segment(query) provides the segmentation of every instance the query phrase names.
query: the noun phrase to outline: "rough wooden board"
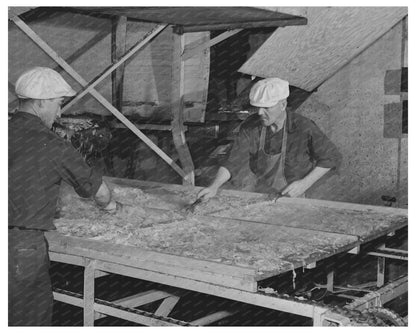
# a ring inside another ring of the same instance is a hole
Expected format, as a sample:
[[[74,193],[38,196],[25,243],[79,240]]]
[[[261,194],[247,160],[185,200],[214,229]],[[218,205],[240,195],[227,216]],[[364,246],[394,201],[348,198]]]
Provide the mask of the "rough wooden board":
[[[216,217],[222,217],[239,219],[249,221],[254,221],[303,229],[308,230],[313,230],[358,236],[361,240],[370,238],[374,235],[379,235],[407,225],[407,215],[402,214],[400,209],[396,214],[393,210],[389,213],[384,213],[371,210],[360,210],[335,208],[331,208],[310,204],[303,204],[295,203],[281,200],[274,203],[267,203],[237,208],[239,209],[229,209],[211,214]]]
[[[259,271],[258,276],[262,276],[267,272],[278,274],[329,256],[347,247],[354,247],[357,237],[282,227],[278,226],[197,215],[182,216],[172,211],[163,211],[140,207],[132,208],[131,213],[126,215],[118,214],[114,216],[95,210],[92,202],[82,200],[72,196],[65,199],[68,206],[63,205],[61,213],[63,217],[54,221],[60,234],[112,244],[132,246],[145,250],[158,252],[242,267],[252,268]],[[132,199],[129,187],[125,193]],[[114,191],[115,197],[121,193]]]
[[[291,85],[310,91],[316,88],[380,37],[407,15],[407,7],[308,7],[307,16],[308,24],[304,26],[285,27],[284,29],[277,29],[273,34],[240,69],[241,73],[263,77],[278,77],[289,81]]]
[[[106,242],[83,238],[68,236],[64,236],[56,232],[49,232],[45,234],[49,244],[49,252],[56,254],[51,257],[71,263],[77,264],[72,257],[76,257],[85,258],[89,260],[98,260],[97,267],[103,263],[114,264],[128,268],[136,268],[147,271],[151,271],[172,276],[185,277],[190,279],[248,291],[256,291],[255,269],[227,265],[220,263],[200,260],[153,251],[145,250],[141,248],[127,245],[116,244],[112,242]]]
[[[61,192],[60,202],[61,210],[61,218],[54,220],[58,230],[62,235],[81,237],[83,239],[121,246],[130,246],[138,249],[173,255],[186,259],[225,264],[231,267],[246,267],[257,271],[256,276],[257,280],[276,275],[350,249],[358,245],[358,236],[363,237],[386,231],[387,227],[395,226],[396,222],[402,225],[407,223],[407,215],[404,210],[381,207],[328,202],[320,200],[282,198],[275,204],[260,201],[265,199],[264,195],[223,190],[222,195],[197,208],[197,214],[184,214],[181,210],[185,204],[195,199],[196,194],[200,189],[195,187],[116,179],[107,180],[116,199],[126,205],[126,210],[111,216],[98,209],[92,201],[80,198],[68,187]],[[363,216],[372,222],[367,225],[361,225]]]

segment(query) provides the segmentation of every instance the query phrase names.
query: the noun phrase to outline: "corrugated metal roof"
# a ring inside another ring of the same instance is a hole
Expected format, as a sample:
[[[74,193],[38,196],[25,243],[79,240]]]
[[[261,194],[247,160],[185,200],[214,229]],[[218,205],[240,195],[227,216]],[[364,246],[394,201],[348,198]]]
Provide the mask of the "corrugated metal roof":
[[[228,29],[270,27],[274,27],[296,25],[303,25],[307,23],[306,18],[294,15],[251,7],[64,7],[66,9],[88,14],[102,14],[114,16],[125,16],[131,19],[148,22],[163,23],[167,23],[174,26],[174,31],[178,33]]]

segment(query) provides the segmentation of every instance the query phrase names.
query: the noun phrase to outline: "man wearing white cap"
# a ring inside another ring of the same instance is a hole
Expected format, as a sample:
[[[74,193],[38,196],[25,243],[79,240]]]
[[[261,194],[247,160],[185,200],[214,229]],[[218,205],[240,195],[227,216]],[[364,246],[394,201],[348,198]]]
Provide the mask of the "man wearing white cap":
[[[55,229],[53,222],[61,180],[64,180],[74,187],[75,191],[82,197],[94,197],[98,205],[110,212],[115,211],[115,203],[111,198],[110,190],[102,180],[102,176],[86,164],[80,155],[71,145],[60,138],[50,130],[55,119],[60,116],[61,108],[64,98],[73,96],[77,93],[64,81],[60,74],[49,68],[36,67],[20,75],[16,83],[15,90],[19,100],[19,109],[9,122],[9,173],[8,206],[9,216],[8,220],[9,260],[9,326],[40,326],[52,324],[52,310],[53,298],[49,273],[48,246],[43,232]]]
[[[248,163],[252,172],[256,178],[251,191],[297,197],[301,196],[318,180],[324,176],[327,172],[338,168],[342,158],[336,147],[321,131],[313,121],[293,112],[287,112],[286,107],[289,94],[289,82],[276,78],[268,78],[259,81],[253,85],[249,95],[250,104],[258,108],[258,113],[249,117],[241,124],[239,133],[234,143],[227,161],[220,167],[212,184],[198,193],[198,197],[207,199],[216,195],[219,188],[232,177],[237,174],[241,167]]]

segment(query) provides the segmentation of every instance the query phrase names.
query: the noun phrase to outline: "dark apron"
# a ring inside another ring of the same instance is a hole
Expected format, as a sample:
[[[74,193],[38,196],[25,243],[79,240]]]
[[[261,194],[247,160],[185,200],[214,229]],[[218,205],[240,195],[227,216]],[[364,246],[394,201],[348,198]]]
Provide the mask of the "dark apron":
[[[254,192],[269,193],[275,191],[281,192],[288,184],[285,177],[284,172],[285,159],[287,143],[286,120],[283,127],[283,136],[281,153],[273,155],[267,154],[264,149],[266,133],[266,127],[262,127],[260,136],[259,149],[257,157],[257,168],[256,177],[257,179]]]

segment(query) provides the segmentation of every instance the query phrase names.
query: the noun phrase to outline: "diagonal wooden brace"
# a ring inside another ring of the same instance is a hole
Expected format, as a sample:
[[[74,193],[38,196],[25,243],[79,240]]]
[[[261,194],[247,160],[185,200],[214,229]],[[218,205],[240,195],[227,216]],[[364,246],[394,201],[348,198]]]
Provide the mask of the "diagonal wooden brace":
[[[182,177],[184,178],[187,176],[185,172],[165,153],[156,145],[132,123],[118,110],[109,102],[99,92],[92,88],[88,90],[89,93],[98,101],[112,113],[128,128],[135,134],[154,151]],[[44,41],[17,16],[15,16],[10,19],[49,56],[55,61],[71,76],[84,87],[88,85],[88,83]],[[167,25],[163,25],[156,28],[158,32],[162,31]],[[105,74],[110,74],[112,71],[106,71]],[[125,61],[123,57],[120,61]],[[112,68],[115,69],[119,66]],[[118,63],[114,65],[120,64]]]
[[[213,46],[226,39],[227,39],[232,36],[243,30],[244,29],[235,29],[233,30],[227,31],[212,39],[211,39],[207,42],[197,45],[193,46],[193,45],[186,47],[185,48],[182,54],[182,60],[184,61],[189,59],[206,49]]]

